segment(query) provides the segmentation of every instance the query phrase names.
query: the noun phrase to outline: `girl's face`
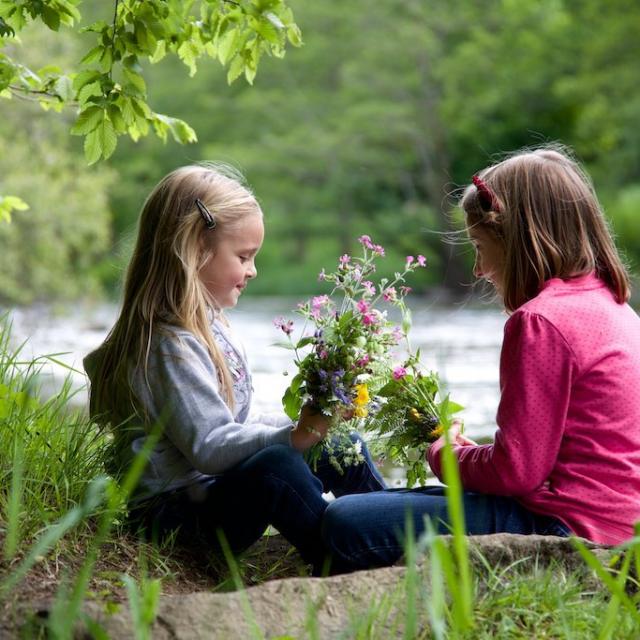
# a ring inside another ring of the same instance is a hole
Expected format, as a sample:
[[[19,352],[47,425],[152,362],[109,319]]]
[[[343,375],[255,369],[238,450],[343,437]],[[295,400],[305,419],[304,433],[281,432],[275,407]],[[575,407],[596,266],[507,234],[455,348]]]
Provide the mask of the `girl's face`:
[[[252,214],[245,217],[235,229],[230,230],[220,237],[213,255],[200,270],[200,279],[215,302],[217,308],[222,309],[234,307],[247,284],[249,279],[256,277],[255,258],[262,245],[264,237],[264,228],[262,218],[259,214]],[[209,233],[216,233],[215,229]]]
[[[505,255],[503,245],[495,235],[481,227],[473,227],[468,230],[470,240],[474,247],[476,255],[473,273],[476,278],[481,278],[493,285],[498,293],[502,293],[502,288],[504,275]]]

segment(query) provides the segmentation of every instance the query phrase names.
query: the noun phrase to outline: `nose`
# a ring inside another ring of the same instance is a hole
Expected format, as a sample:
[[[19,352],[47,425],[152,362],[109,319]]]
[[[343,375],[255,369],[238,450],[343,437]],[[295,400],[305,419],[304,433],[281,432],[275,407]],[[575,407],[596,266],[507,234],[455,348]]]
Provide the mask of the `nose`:
[[[479,258],[477,257],[475,258],[473,269],[473,274],[475,278],[480,278],[483,276],[483,272],[481,267]]]
[[[247,273],[247,277],[251,279],[255,278],[257,275],[257,269],[255,263],[255,261],[251,261]]]

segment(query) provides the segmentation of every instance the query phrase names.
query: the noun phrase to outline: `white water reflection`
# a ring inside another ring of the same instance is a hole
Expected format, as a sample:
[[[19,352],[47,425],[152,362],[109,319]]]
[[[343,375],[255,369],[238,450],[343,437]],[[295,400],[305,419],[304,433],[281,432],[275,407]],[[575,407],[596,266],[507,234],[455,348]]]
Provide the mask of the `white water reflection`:
[[[463,416],[469,437],[491,436],[495,430],[494,421],[498,400],[498,375],[499,353],[505,316],[493,307],[468,307],[428,308],[421,299],[412,299],[409,304],[413,310],[412,348],[420,348],[422,361],[426,367],[437,370],[452,399],[466,407]],[[58,353],[58,359],[75,368],[82,370],[82,357],[101,343],[114,320],[116,312],[116,306],[105,304],[96,306],[82,306],[68,313],[59,314],[46,307],[13,310],[10,315],[13,323],[12,342],[18,344],[26,341],[22,356],[31,357]],[[280,410],[280,399],[288,383],[283,371],[293,372],[292,352],[274,345],[281,337],[271,323],[277,314],[295,318],[291,311],[296,301],[275,298],[242,300],[240,307],[228,314],[232,325],[244,342],[253,368],[256,411]],[[42,379],[45,392],[51,392],[58,387],[66,372],[62,367],[53,366],[44,368]],[[71,373],[74,386],[81,387],[85,381],[82,373]],[[86,389],[75,397],[79,403],[86,402]]]

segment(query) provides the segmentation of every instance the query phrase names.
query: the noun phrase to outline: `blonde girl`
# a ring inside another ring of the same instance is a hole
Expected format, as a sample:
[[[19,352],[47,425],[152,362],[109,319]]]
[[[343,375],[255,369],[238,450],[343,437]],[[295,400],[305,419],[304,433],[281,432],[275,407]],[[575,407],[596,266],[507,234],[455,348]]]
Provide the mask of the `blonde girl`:
[[[505,325],[500,364],[500,399],[494,443],[480,446],[460,434],[459,424],[449,430],[461,477],[467,530],[473,534],[504,532],[526,534],[577,535],[599,543],[619,543],[633,536],[633,526],[640,516],[640,319],[627,303],[630,292],[628,275],[618,254],[589,178],[567,152],[558,147],[522,151],[476,174],[461,199],[468,234],[476,252],[474,275],[493,284],[510,316]],[[412,512],[416,534],[423,532],[425,515],[442,532],[447,532],[448,514],[442,487],[388,492],[338,499],[325,514],[324,536],[333,554],[353,569],[393,563],[403,551],[396,533],[404,531],[406,510]],[[430,447],[428,461],[437,478],[442,479],[443,436]]]
[[[333,490],[334,494],[380,489],[383,484],[370,458],[341,477],[327,464],[320,464],[314,476],[300,454],[326,434],[328,419],[305,407],[296,425],[283,414],[251,415],[252,383],[245,352],[224,317],[223,310],[234,307],[249,282],[257,275],[255,262],[264,238],[263,214],[257,201],[238,174],[223,166],[184,166],[167,175],[152,191],[142,208],[136,246],[127,272],[122,306],[118,319],[101,347],[85,358],[85,368],[91,380],[90,409],[96,420],[112,427],[116,436],[114,464],[123,469],[141,449],[154,425],[162,425],[162,438],[153,450],[132,503],[133,512],[147,532],[160,536],[177,529],[186,541],[198,539],[215,544],[217,529],[222,531],[234,551],[240,551],[259,538],[269,524],[274,525],[317,568],[325,557],[319,533],[321,517],[327,505],[321,493]]]

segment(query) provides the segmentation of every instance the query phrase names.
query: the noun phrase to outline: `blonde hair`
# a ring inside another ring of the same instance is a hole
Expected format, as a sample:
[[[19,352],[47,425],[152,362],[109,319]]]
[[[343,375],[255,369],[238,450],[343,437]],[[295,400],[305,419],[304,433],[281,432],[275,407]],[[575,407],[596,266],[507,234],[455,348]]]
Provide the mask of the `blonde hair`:
[[[506,309],[512,311],[537,295],[545,281],[555,277],[565,279],[593,272],[607,284],[619,303],[626,302],[630,295],[629,276],[617,251],[601,207],[588,176],[562,146],[550,145],[541,148],[522,150],[477,174],[489,191],[484,193],[474,185],[467,187],[460,201],[466,220],[467,228],[481,228],[490,233],[502,243],[505,254],[502,293]]]
[[[142,368],[146,380],[149,353],[154,332],[162,329],[159,324],[174,325],[188,330],[206,347],[216,367],[222,396],[230,407],[234,406],[232,379],[228,366],[211,330],[211,314],[216,312],[216,301],[211,298],[199,276],[199,272],[213,256],[219,243],[249,215],[263,215],[260,207],[250,190],[244,185],[242,176],[226,165],[203,164],[181,167],[166,175],[152,191],[144,203],[139,220],[137,241],[126,274],[122,307],[118,319],[97,353],[98,368],[93,378],[91,392],[91,414],[114,425],[124,422],[132,415],[145,411],[138,404],[130,385],[132,370]],[[209,230],[196,203],[199,199],[211,212],[217,224]],[[123,415],[122,407],[130,407],[129,415]]]

